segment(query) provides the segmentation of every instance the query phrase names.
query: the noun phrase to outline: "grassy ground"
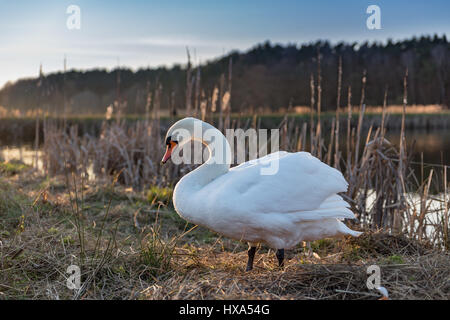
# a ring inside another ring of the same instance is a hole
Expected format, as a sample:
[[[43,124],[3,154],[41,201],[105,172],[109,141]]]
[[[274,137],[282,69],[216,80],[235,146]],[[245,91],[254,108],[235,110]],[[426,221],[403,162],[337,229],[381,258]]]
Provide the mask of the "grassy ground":
[[[325,239],[311,243],[314,254],[310,254],[302,247],[287,251],[286,267],[282,270],[276,267],[274,252],[263,246],[257,252],[254,271],[245,273],[247,245],[224,238],[203,228],[188,224],[176,214],[170,204],[171,190],[155,188],[139,192],[109,183],[84,183],[72,175],[48,179],[20,163],[10,164],[0,164],[0,299],[246,299],[378,299],[380,295],[366,286],[368,265],[377,264],[381,269],[381,285],[387,288],[392,299],[450,299],[450,257],[448,253],[437,252],[425,244],[411,241],[400,235],[394,236],[378,232],[367,232],[359,238],[347,238],[339,240]],[[79,265],[82,273],[82,286],[80,290],[71,290],[66,287],[67,267],[72,264]]]

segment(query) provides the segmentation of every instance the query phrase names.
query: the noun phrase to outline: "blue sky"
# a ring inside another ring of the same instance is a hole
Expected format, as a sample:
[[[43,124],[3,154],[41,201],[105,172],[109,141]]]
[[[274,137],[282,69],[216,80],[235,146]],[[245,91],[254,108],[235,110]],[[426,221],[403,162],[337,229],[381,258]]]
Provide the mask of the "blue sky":
[[[388,38],[399,39],[409,38],[415,35],[450,34],[450,1],[439,0],[417,1],[396,0],[378,1],[350,0],[344,1],[318,0],[314,1],[286,0],[271,1],[263,0],[229,0],[225,1],[175,0],[157,1],[130,0],[126,1],[66,0],[39,1],[23,0],[13,1],[0,0],[0,87],[7,81],[37,75],[41,62],[45,73],[63,69],[63,56],[67,56],[68,69],[114,68],[118,64],[136,69],[140,67],[167,65],[186,62],[185,46],[190,48],[198,63],[221,55],[233,49],[245,50],[267,39],[274,43],[303,43],[325,38],[333,42],[343,41],[384,41]],[[366,26],[366,8],[374,3],[381,8],[381,30],[368,30]],[[81,8],[81,30],[67,30],[66,21],[69,16],[66,12],[67,7],[73,4]]]

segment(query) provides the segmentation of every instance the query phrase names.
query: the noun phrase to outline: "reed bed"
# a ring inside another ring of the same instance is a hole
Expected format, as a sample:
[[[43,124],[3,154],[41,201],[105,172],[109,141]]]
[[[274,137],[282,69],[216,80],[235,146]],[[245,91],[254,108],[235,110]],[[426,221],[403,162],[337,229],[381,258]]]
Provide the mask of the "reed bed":
[[[411,156],[414,145],[408,144],[405,132],[407,103],[407,70],[404,77],[404,92],[400,130],[400,145],[393,145],[386,137],[389,119],[388,98],[388,87],[386,90],[378,126],[366,121],[365,90],[367,75],[363,74],[361,80],[361,98],[358,105],[353,105],[351,87],[346,88],[346,107],[341,106],[342,86],[342,65],[338,71],[338,96],[336,112],[331,122],[331,130],[325,132],[321,115],[321,95],[320,56],[316,75],[311,74],[311,115],[309,121],[286,114],[278,126],[280,130],[280,148],[289,151],[307,151],[332,166],[342,171],[349,184],[348,192],[343,195],[350,204],[358,219],[360,228],[383,229],[395,234],[404,233],[415,239],[426,240],[441,248],[448,249],[450,245],[448,217],[449,198],[448,193],[447,166],[443,163],[432,168],[425,177],[422,162],[420,176],[412,162]],[[98,136],[86,134],[79,138],[76,126],[58,125],[57,121],[44,122],[44,168],[48,174],[61,174],[67,170],[100,179],[117,175],[120,183],[138,189],[147,188],[151,185],[173,187],[181,176],[195,166],[176,167],[172,165],[161,167],[160,160],[164,151],[163,136],[168,127],[161,124],[160,101],[157,90],[148,94],[145,120],[129,123],[123,120],[123,108],[117,108],[114,115],[109,107],[107,118],[116,117],[114,121],[104,121]],[[222,76],[211,97],[206,97],[200,86],[200,73],[189,70],[185,113],[209,121],[225,133],[225,129],[261,129],[261,119],[256,115],[252,117],[231,117],[231,61],[227,76]],[[354,114],[358,114],[356,125],[352,120]]]

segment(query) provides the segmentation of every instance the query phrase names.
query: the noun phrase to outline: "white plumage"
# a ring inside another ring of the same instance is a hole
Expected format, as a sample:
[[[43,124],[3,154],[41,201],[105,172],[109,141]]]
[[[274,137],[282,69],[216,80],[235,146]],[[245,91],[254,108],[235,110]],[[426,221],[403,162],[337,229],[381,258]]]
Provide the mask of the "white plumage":
[[[173,199],[176,210],[180,216],[193,223],[204,226],[230,238],[253,243],[265,243],[274,249],[291,248],[303,241],[311,241],[327,237],[347,235],[357,236],[361,233],[349,229],[341,220],[347,218],[355,218],[347,203],[337,193],[346,191],[348,184],[341,173],[306,152],[289,153],[282,151],[273,153],[261,158],[243,163],[230,169],[228,164],[215,164],[212,156],[202,165],[182,178],[175,187]],[[222,137],[227,152],[231,152],[228,143],[223,135],[211,125],[193,118],[185,118],[174,124],[167,133],[168,140],[175,139],[177,129],[185,129],[194,134],[193,125],[201,123],[202,130],[216,130],[215,135]],[[272,161],[278,161],[278,172],[273,175],[261,175],[261,168],[270,166]],[[193,140],[203,140],[194,135]]]

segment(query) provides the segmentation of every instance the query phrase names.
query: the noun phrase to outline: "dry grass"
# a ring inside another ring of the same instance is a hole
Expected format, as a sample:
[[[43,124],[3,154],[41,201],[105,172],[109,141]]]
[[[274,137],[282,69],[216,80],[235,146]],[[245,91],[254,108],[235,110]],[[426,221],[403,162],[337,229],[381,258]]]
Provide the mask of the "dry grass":
[[[444,106],[440,105],[409,105],[405,110],[407,114],[438,114],[448,112]],[[387,113],[397,114],[401,114],[403,111],[403,105],[388,105],[386,109]],[[383,105],[379,106],[366,106],[366,113],[383,114]],[[297,114],[308,114],[311,112],[311,108],[307,106],[294,106],[293,111]]]
[[[205,229],[187,224],[167,204],[167,191],[136,192],[120,185],[82,184],[80,179],[70,180],[63,176],[48,179],[27,168],[17,173],[0,176],[1,195],[0,200],[1,227],[0,232],[0,299],[378,299],[379,293],[366,289],[367,265],[376,264],[381,267],[382,285],[387,288],[392,299],[448,299],[450,290],[450,258],[447,252],[439,251],[423,241],[410,240],[406,236],[367,231],[362,237],[339,240],[325,239],[312,243],[313,256],[301,247],[287,251],[286,266],[283,270],[278,269],[273,251],[263,247],[258,249],[254,271],[245,273],[246,245],[223,238]],[[67,268],[71,263],[81,266],[83,286],[79,292],[66,288]],[[79,198],[74,198],[76,184]],[[76,203],[79,209],[72,209]]]
[[[245,260],[245,253],[237,254],[223,253],[201,260],[201,265],[186,273],[152,285],[144,293],[147,298],[154,299],[378,299],[381,295],[366,288],[367,273],[367,266],[373,263],[380,265],[382,272],[382,284],[388,291],[391,299],[448,299],[450,286],[448,275],[448,256],[437,254],[433,254],[425,256],[403,258],[401,265],[389,263],[389,258],[378,257],[362,264],[343,264],[335,261],[335,256],[325,257],[321,260],[309,261],[301,258],[297,255],[289,260],[284,270],[277,270],[270,267],[276,264],[272,256],[265,255],[257,262],[265,267],[257,267],[255,271],[247,274],[237,267]]]
[[[440,105],[410,105],[405,108],[405,112],[408,114],[436,114],[443,113],[448,111],[444,106]],[[403,105],[390,105],[386,107],[388,113],[396,113],[401,114],[403,111]],[[368,113],[383,113],[383,106],[370,106],[366,108]]]

